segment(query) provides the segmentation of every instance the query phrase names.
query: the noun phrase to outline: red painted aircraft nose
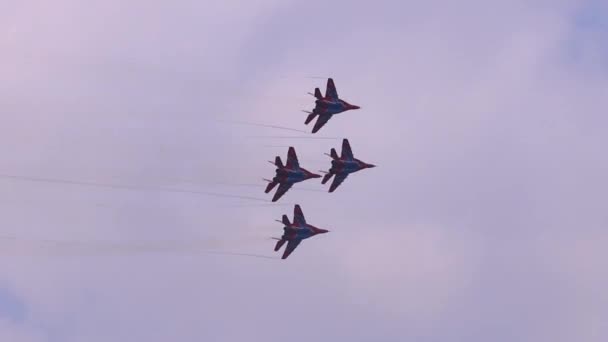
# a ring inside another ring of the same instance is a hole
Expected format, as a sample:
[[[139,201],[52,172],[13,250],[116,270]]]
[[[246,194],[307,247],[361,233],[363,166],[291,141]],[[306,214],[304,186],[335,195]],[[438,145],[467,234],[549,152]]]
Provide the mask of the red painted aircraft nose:
[[[321,178],[322,176],[320,175],[311,173],[309,176],[311,178]]]
[[[355,105],[351,105],[350,108],[351,109],[360,109],[360,107]]]
[[[329,230],[322,229],[318,229],[317,232],[317,234],[321,234],[329,232]]]
[[[370,164],[366,164],[367,169],[368,168],[372,168],[376,167],[376,165]]]

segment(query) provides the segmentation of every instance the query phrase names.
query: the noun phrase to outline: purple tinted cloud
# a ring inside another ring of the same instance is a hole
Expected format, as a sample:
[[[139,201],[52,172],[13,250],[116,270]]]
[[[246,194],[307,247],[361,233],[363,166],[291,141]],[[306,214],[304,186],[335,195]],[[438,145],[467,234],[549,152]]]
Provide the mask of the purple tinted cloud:
[[[305,3],[269,1],[239,2],[152,1],[84,3],[66,0],[49,4],[31,1],[1,7],[0,44],[3,54],[0,102],[4,129],[0,142],[7,149],[0,159],[0,173],[141,186],[151,191],[34,183],[3,179],[1,235],[19,238],[0,241],[0,279],[13,285],[28,315],[22,323],[0,318],[0,341],[98,341],[235,340],[476,341],[604,341],[607,336],[606,258],[605,157],[606,68],[600,57],[605,33],[598,25],[581,24],[581,13],[593,11],[593,19],[607,16],[604,7],[571,1],[467,1],[456,4],[390,1],[364,5],[345,1]],[[330,165],[323,153],[338,147],[342,136],[350,139],[355,156],[380,167],[353,175],[332,195],[297,188],[326,190],[316,182],[298,184],[281,203],[300,203],[309,222],[332,232],[304,242],[287,262],[235,255],[207,254],[209,250],[273,256],[271,237],[282,231],[273,220],[292,210],[290,206],[259,206],[253,201],[153,190],[167,187],[266,198],[262,188],[220,184],[255,184],[274,173],[266,161],[287,151],[272,145],[295,145],[303,166],[313,171]],[[312,102],[306,93],[325,82],[308,76],[333,76],[340,95],[363,109],[334,118],[320,133],[337,140],[276,139],[263,137],[293,134],[271,128],[225,124],[217,120],[234,120],[308,129],[303,122]]]

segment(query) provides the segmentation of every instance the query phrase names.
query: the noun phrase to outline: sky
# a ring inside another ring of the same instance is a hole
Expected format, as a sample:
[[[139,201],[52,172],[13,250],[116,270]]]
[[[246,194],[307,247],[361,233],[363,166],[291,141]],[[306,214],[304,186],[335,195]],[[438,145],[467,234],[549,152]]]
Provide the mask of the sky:
[[[605,153],[608,97],[608,5],[601,1],[562,0],[430,1],[212,1],[24,0],[0,2],[0,145],[4,147],[0,163],[0,341],[22,342],[133,341],[424,341],[608,341],[608,261],[607,158]],[[302,167],[315,171],[329,168],[328,150],[339,147],[342,138],[349,138],[355,157],[379,167],[353,174],[331,195],[316,179],[297,184],[276,204],[269,204],[262,179],[274,176],[268,161],[295,146]],[[325,86],[325,77],[334,77],[340,97],[362,109],[335,116],[314,138],[304,133],[234,123],[248,122],[311,130],[303,123],[314,99],[305,93]],[[332,232],[304,241],[288,260],[280,260],[270,237],[281,235],[280,215],[292,215],[294,203],[300,204],[309,223]]]

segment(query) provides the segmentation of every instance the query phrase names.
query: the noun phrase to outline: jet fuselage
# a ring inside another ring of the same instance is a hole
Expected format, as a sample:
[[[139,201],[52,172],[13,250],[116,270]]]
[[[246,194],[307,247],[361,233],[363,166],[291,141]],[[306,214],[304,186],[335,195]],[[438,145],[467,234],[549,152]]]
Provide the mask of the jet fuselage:
[[[329,172],[336,173],[352,173],[363,169],[367,166],[360,161],[355,159],[356,160],[332,160],[332,170]]]
[[[332,115],[341,113],[348,110],[355,109],[359,109],[359,107],[351,105],[342,100],[335,101],[327,99],[317,99],[316,102],[316,106],[314,110],[315,113],[319,114]]]
[[[306,172],[301,170],[297,170],[277,169],[276,171],[276,175],[274,180],[278,182],[286,182],[295,183],[303,181],[309,178],[311,178]]]
[[[284,234],[282,238],[286,240],[298,239],[301,240],[306,239],[318,234],[327,232],[327,230],[317,228],[313,226],[309,225],[303,226],[292,226],[284,227]]]

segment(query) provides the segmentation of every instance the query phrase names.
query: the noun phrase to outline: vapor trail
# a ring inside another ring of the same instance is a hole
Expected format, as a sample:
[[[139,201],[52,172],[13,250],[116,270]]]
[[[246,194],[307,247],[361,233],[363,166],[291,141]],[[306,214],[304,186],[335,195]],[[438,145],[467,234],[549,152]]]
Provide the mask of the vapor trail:
[[[239,204],[233,205],[228,205],[222,206],[220,207],[233,208],[253,208],[274,207],[292,207],[296,204],[294,203],[274,203],[270,204],[243,204],[237,205]]]
[[[217,182],[219,183],[214,183],[214,184],[226,186],[234,186],[249,187],[264,188],[267,186],[263,184],[245,183],[221,183]],[[317,189],[313,189],[304,187],[305,188],[299,187],[294,187],[290,190],[296,190],[315,192],[325,192],[325,191]]]
[[[164,242],[158,242],[154,243],[150,242],[145,243],[139,242],[125,243],[90,241],[39,239],[23,239],[13,236],[1,236],[0,240],[9,240],[22,243],[37,243],[42,245],[34,246],[35,250],[30,249],[29,252],[38,252],[44,255],[52,255],[101,256],[125,256],[141,254],[160,253],[214,254],[219,255],[242,256],[271,259],[277,260],[279,258],[258,254],[225,251],[217,250],[217,244],[212,241]],[[24,255],[33,255],[27,251],[21,249],[16,251]],[[10,252],[10,249],[5,246],[0,253]]]
[[[321,137],[301,136],[248,136],[245,138],[259,138],[280,139],[297,139],[326,140],[338,140],[343,138],[333,137]]]
[[[181,179],[172,180],[175,182],[189,183],[189,184],[201,186],[216,186],[239,187],[265,188],[267,186],[263,184],[249,183],[233,183],[223,182],[207,183],[203,183],[191,180]],[[297,190],[315,192],[326,192],[319,189],[296,187],[294,187],[290,190]],[[274,205],[278,203],[272,202]],[[315,162],[321,162],[320,160]]]
[[[237,121],[222,120],[218,120],[218,122],[228,123],[235,124],[245,125],[261,127],[272,128],[286,130],[298,132],[303,133],[307,133],[309,132],[303,130],[287,127],[275,125],[258,123],[253,122]]]
[[[184,193],[216,197],[227,198],[234,198],[241,199],[264,202],[272,202],[266,199],[248,196],[235,195],[209,192],[197,191],[181,189],[159,188],[129,185],[116,184],[92,182],[80,181],[61,179],[48,178],[32,177],[0,174],[0,178],[13,180],[34,182],[49,183],[72,185],[85,186],[116,189],[138,191],[155,191],[177,193]]]
[[[228,255],[239,256],[244,256],[261,258],[268,259],[277,260],[281,260],[277,257],[273,257],[264,255],[255,254],[243,253],[223,252],[210,251],[207,253],[212,254]]]

